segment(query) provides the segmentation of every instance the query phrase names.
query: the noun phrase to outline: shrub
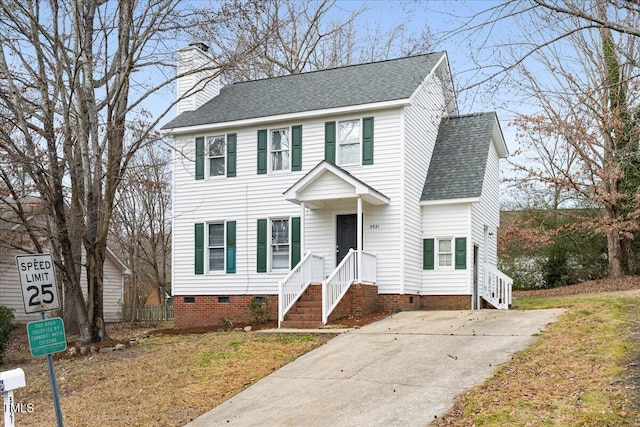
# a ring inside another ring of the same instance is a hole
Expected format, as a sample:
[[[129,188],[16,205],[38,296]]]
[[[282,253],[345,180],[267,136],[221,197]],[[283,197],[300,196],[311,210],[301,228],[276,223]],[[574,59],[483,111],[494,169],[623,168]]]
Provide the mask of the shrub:
[[[250,310],[253,320],[257,324],[264,323],[269,320],[269,297],[254,297],[250,301],[248,305],[248,309]]]
[[[11,337],[11,333],[14,328],[13,321],[14,317],[12,309],[5,306],[0,306],[0,365],[4,364],[4,359],[3,361],[5,351],[9,344]]]

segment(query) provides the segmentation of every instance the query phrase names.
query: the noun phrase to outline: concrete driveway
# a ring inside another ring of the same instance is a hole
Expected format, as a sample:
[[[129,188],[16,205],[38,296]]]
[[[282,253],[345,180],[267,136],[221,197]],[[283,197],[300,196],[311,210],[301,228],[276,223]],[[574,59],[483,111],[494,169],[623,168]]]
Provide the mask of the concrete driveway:
[[[455,396],[482,382],[493,374],[497,366],[509,359],[512,354],[525,348],[537,338],[533,335],[543,330],[563,313],[562,309],[518,311],[483,310],[479,311],[451,311],[403,312],[341,335],[280,369],[188,424],[189,427],[226,425],[253,426],[425,426],[452,407]]]

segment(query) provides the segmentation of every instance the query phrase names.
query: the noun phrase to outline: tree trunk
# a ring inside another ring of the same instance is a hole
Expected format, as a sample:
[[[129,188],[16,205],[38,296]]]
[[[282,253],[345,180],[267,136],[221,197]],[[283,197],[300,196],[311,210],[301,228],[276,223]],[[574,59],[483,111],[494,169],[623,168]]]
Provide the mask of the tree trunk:
[[[91,342],[98,342],[111,341],[106,332],[106,326],[104,320],[103,290],[104,276],[103,272],[104,260],[104,251],[97,249],[87,250],[86,260],[87,266],[88,300],[88,315],[90,327]]]
[[[622,257],[622,249],[620,235],[616,230],[607,231],[608,260],[609,266],[609,272],[608,277],[615,278],[624,276],[624,269]]]

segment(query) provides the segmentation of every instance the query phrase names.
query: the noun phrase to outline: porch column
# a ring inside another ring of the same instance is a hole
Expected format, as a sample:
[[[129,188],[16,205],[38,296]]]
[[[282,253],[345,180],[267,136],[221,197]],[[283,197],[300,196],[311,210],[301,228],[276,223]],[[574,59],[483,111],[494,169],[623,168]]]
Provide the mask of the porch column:
[[[361,277],[361,273],[363,242],[363,215],[362,217],[363,210],[362,199],[360,195],[357,199],[357,269],[356,276],[359,282]]]
[[[300,207],[301,205],[300,222],[300,245],[301,259],[304,258],[305,254],[305,227],[306,229],[305,218],[306,206],[305,202],[301,202]]]

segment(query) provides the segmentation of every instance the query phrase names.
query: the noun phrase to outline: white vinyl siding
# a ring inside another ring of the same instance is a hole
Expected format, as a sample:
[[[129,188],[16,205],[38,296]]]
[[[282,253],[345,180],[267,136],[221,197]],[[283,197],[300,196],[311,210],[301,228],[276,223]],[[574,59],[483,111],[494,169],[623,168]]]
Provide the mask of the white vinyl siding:
[[[457,270],[453,268],[453,252],[455,248],[455,237],[469,237],[471,229],[471,203],[446,204],[445,205],[423,206],[423,227],[422,238],[436,238],[436,251],[435,270],[422,270],[422,288],[421,293],[425,295],[437,295],[472,294],[472,268]],[[438,242],[442,239],[451,239],[452,267],[440,267],[438,261]],[[469,250],[469,243],[467,238],[467,266],[471,266],[472,250]]]
[[[324,159],[324,122],[339,121],[352,117],[328,116],[312,120],[237,128],[221,129],[217,134],[237,133],[237,177],[220,185],[214,180],[193,180],[194,160],[193,135],[188,135],[176,141],[174,165],[173,291],[174,295],[195,295],[276,294],[279,282],[287,271],[270,269],[267,273],[256,273],[256,254],[257,220],[264,218],[288,218],[301,215],[301,207],[285,200],[282,193]],[[357,165],[344,167],[350,174],[371,186],[392,200],[388,206],[372,206],[364,203],[364,233],[365,249],[378,256],[378,285],[381,293],[399,293],[398,266],[400,262],[400,207],[399,200],[401,185],[399,146],[401,142],[400,108],[366,113],[375,118],[375,168]],[[194,243],[193,224],[207,221],[213,213],[217,217],[236,221],[237,274],[223,278],[193,274]],[[256,176],[256,136],[259,129],[279,129],[302,124],[304,147],[302,154],[303,171]],[[324,257],[324,277],[328,276],[335,267],[335,214],[356,213],[356,198],[329,202],[320,209],[306,211],[305,251],[312,251]],[[320,200],[325,192],[343,192],[347,197],[349,188],[330,177],[313,188]],[[331,184],[338,184],[338,188],[331,188]]]
[[[497,229],[499,225],[499,158],[496,150],[493,144],[490,144],[486,171],[485,169],[484,183],[481,195],[480,202],[472,204],[472,238],[473,244],[479,245],[478,268],[479,287],[482,287],[484,276],[484,261],[493,266],[497,266]],[[485,226],[487,227],[486,244],[485,243]],[[472,266],[472,258],[468,265]]]
[[[404,152],[404,180],[402,197],[403,211],[403,217],[402,246],[403,254],[401,258],[403,265],[403,288],[405,293],[419,293],[422,286],[422,233],[422,211],[419,203],[422,193],[440,122],[440,118],[445,110],[445,99],[440,81],[434,76],[429,76],[413,96],[411,105],[405,108],[404,118],[405,132],[403,148]]]
[[[113,322],[122,321],[122,305],[124,300],[123,289],[123,276],[119,267],[108,257],[106,257],[104,265],[103,292],[103,304],[104,320],[107,322]],[[87,287],[83,283],[83,287]]]

